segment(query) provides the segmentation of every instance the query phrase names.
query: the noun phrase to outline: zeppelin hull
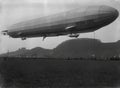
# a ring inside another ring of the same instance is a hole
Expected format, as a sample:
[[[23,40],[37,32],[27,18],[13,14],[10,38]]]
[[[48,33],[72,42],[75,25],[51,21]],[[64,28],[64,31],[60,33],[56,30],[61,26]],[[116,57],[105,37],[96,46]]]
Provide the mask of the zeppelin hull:
[[[119,14],[117,10],[114,8],[107,6],[90,6],[85,9],[81,11],[80,8],[73,9],[66,12],[49,16],[40,18],[27,21],[18,23],[13,25],[12,26],[8,28],[8,35],[9,35],[14,38],[29,37],[36,37],[47,36],[45,37],[54,36],[65,35],[73,33],[79,33],[92,32],[111,23],[117,18]]]

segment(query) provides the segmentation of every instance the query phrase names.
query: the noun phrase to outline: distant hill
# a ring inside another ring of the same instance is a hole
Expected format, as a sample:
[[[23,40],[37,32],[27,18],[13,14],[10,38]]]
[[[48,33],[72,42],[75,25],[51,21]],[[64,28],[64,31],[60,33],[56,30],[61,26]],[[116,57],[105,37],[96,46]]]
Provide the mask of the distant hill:
[[[50,55],[49,55],[51,50],[42,48],[41,47],[38,47],[34,48],[30,50],[28,50],[30,51],[25,54],[28,56],[33,56],[37,57],[35,56],[40,57],[41,57],[45,58],[43,57],[47,58],[48,56],[48,59]]]
[[[19,56],[22,57],[20,56],[24,57],[28,57],[26,56],[31,57],[35,57],[48,58],[50,55],[49,54],[51,50],[47,49],[44,49],[40,47],[35,47],[37,48],[30,49],[22,48],[16,51],[3,54],[0,56],[9,56],[10,57]]]
[[[111,57],[120,55],[120,41],[119,41],[115,43],[102,43],[101,41],[94,39],[88,39],[90,38],[86,39],[84,38],[82,39],[74,39],[66,41],[61,44],[53,50],[54,54],[53,52],[54,55],[52,56],[59,57],[64,57],[68,58],[66,57],[74,58],[85,57],[85,58],[93,56],[98,57]]]
[[[95,39],[83,38],[81,39],[76,39],[68,40],[62,43],[55,48],[50,50],[51,49],[46,49],[39,47],[38,47],[31,49],[27,49],[23,48],[16,51],[5,54],[0,55],[3,56],[8,56],[6,55],[13,56],[32,56],[44,58],[53,58],[51,57],[58,58],[78,58],[83,57],[87,58],[89,57],[93,57],[93,56],[102,58],[107,57],[120,56],[120,41],[113,43],[103,43],[99,40]]]

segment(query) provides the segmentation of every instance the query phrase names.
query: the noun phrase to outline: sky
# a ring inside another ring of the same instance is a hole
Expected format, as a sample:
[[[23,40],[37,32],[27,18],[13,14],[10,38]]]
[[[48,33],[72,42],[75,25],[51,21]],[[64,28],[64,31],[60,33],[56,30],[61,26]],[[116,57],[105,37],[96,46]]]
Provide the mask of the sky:
[[[10,26],[13,24],[26,20],[33,19],[47,15],[49,15],[61,12],[66,10],[66,8],[70,8],[75,6],[78,5],[78,6],[81,5],[93,3],[96,4],[102,4],[111,6],[115,8],[120,12],[120,0],[0,0],[0,31],[5,30]],[[64,41],[71,39],[73,39],[74,38],[70,38],[66,35],[67,36],[51,37],[46,38],[43,42],[41,37],[35,38],[28,38],[27,40],[23,41],[21,39],[17,39],[11,38],[8,36],[6,36],[0,35],[0,53],[4,53],[10,51],[14,51],[20,48],[25,47],[29,49],[36,47],[41,47],[49,49],[55,48],[56,47]],[[96,39],[100,39],[103,42],[115,42],[119,40],[120,40],[120,17],[118,17],[118,19],[111,24],[100,29],[95,32],[95,37]],[[79,38],[94,38],[94,33],[83,33],[85,34],[80,34]]]

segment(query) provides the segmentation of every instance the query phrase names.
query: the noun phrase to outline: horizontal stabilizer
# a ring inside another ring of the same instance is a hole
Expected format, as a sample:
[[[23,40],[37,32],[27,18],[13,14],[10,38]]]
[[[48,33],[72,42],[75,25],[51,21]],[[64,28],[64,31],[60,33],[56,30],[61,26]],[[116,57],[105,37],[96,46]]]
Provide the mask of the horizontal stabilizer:
[[[8,34],[8,30],[5,30],[1,32],[3,35],[7,35]]]

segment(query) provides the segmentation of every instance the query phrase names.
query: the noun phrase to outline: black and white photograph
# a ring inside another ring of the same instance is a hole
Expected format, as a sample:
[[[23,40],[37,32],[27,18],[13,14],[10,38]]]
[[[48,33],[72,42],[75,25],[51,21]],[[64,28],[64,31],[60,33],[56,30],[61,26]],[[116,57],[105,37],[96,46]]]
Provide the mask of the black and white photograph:
[[[0,0],[0,88],[120,88],[120,15],[120,0]]]

